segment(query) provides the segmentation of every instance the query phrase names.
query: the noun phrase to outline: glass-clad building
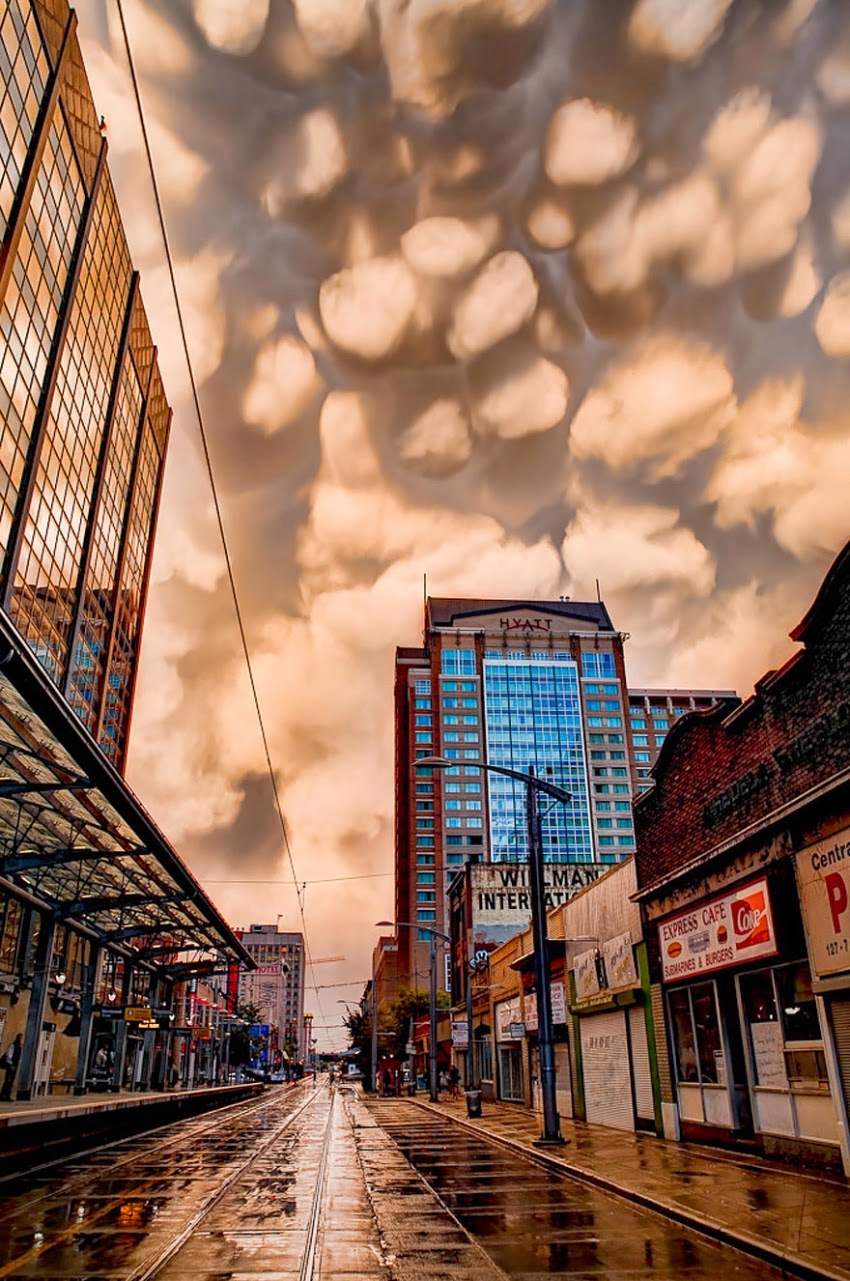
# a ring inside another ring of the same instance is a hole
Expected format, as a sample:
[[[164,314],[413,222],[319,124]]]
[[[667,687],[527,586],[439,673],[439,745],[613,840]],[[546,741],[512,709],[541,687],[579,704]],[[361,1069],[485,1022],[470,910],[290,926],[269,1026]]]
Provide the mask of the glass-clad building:
[[[568,791],[571,796],[569,807],[542,796],[540,806],[543,859],[557,862],[594,861],[578,667],[566,652],[556,655],[561,661],[545,661],[545,655],[526,657],[524,653],[513,651],[509,659],[498,653],[486,653],[483,665],[485,728],[489,763],[526,773],[531,770]],[[488,779],[489,807],[489,849],[492,862],[527,860],[526,787],[520,782],[490,771]]]
[[[152,545],[170,418],[158,364],[106,162],[107,143],[96,114],[77,39],[75,15],[65,0],[6,0],[0,25],[0,539],[0,604],[112,762],[123,769]]]

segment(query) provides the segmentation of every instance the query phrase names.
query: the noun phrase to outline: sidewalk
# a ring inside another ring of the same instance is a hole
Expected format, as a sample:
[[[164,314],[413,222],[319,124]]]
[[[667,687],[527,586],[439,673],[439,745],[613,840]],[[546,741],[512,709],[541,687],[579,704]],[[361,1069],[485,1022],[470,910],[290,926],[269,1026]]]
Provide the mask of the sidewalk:
[[[70,1093],[41,1095],[25,1101],[0,1101],[0,1132],[11,1127],[31,1125],[106,1112],[113,1112],[172,1103],[175,1107],[189,1099],[208,1099],[219,1094],[224,1098],[231,1092],[235,1101],[255,1091],[259,1093],[262,1088],[249,1082],[239,1085],[227,1085],[199,1087],[190,1090],[179,1088],[166,1091],[129,1091],[88,1093],[78,1097]]]
[[[557,1168],[566,1168],[573,1176],[663,1214],[799,1276],[833,1278],[850,1281],[850,1184],[841,1179],[777,1168],[756,1158],[744,1159],[736,1155],[565,1119],[561,1120],[562,1135],[570,1142],[562,1149],[535,1149],[531,1143],[540,1135],[540,1119],[526,1109],[508,1104],[485,1102],[482,1119],[467,1119],[465,1102],[447,1101],[435,1105],[416,1099],[419,1105]]]

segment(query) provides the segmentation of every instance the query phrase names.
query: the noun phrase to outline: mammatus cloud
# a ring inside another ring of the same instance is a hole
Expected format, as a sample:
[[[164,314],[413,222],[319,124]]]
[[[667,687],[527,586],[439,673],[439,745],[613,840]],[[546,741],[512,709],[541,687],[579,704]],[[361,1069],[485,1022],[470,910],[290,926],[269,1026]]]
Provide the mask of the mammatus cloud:
[[[805,609],[831,556],[846,537],[847,409],[850,363],[847,15],[829,0],[651,0],[611,7],[586,0],[299,0],[237,5],[218,0],[140,0],[128,13],[235,569],[300,879],[390,871],[392,850],[392,650],[420,639],[423,575],[432,594],[594,595],[597,577],[616,624],[627,631],[633,683],[741,687],[790,649],[782,634]],[[176,412],[131,753],[132,780],[202,876],[239,883],[212,887],[227,913],[241,923],[295,910],[293,891],[249,882],[288,877],[192,422],[114,10],[107,0],[81,0],[79,18],[96,97],[109,122],[110,159]],[[390,912],[390,878],[347,882],[343,912],[338,885],[309,885],[305,899],[314,952],[349,956],[349,972],[365,977],[372,942],[361,925]]]

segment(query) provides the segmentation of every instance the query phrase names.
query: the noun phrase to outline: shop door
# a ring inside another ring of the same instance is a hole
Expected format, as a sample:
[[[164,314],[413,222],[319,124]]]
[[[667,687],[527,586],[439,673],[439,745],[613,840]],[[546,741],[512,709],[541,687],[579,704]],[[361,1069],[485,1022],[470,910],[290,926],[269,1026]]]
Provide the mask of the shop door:
[[[33,1094],[47,1093],[52,1064],[55,1035],[55,1024],[45,1022],[40,1033],[37,1050],[33,1089]]]
[[[500,1098],[507,1101],[524,1102],[522,1074],[521,1049],[519,1045],[504,1044],[499,1046],[499,1074]]]
[[[645,1010],[643,1006],[631,1006],[628,1012],[631,1049],[631,1066],[638,1127],[642,1129],[654,1129],[655,1117],[653,1091],[647,1035]]]
[[[556,1096],[557,1108],[560,1116],[569,1118],[573,1116],[572,1084],[571,1077],[570,1051],[568,1042],[557,1042],[554,1047],[556,1078]]]
[[[583,1073],[587,1121],[625,1130],[635,1130],[635,1125],[627,1033],[624,1010],[617,1010],[580,1018],[580,1026]]]
[[[829,1019],[831,1026],[846,1116],[850,1121],[850,997],[835,997],[829,1001]]]

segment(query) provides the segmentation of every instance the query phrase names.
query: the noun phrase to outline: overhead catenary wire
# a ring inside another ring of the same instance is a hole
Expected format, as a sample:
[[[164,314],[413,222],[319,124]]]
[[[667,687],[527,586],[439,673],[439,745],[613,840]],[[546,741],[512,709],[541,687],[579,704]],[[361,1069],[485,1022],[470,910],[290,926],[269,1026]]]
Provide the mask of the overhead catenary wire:
[[[258,691],[228,543],[197,382],[189,349],[187,335],[161,197],[146,123],[143,103],[124,13],[123,0],[116,0],[116,5],[144,148],[174,302],[179,332],[189,380],[203,454],[235,617],[278,819],[297,897],[307,963],[312,968],[303,900],[304,890],[297,877],[288,829],[280,797]]]

